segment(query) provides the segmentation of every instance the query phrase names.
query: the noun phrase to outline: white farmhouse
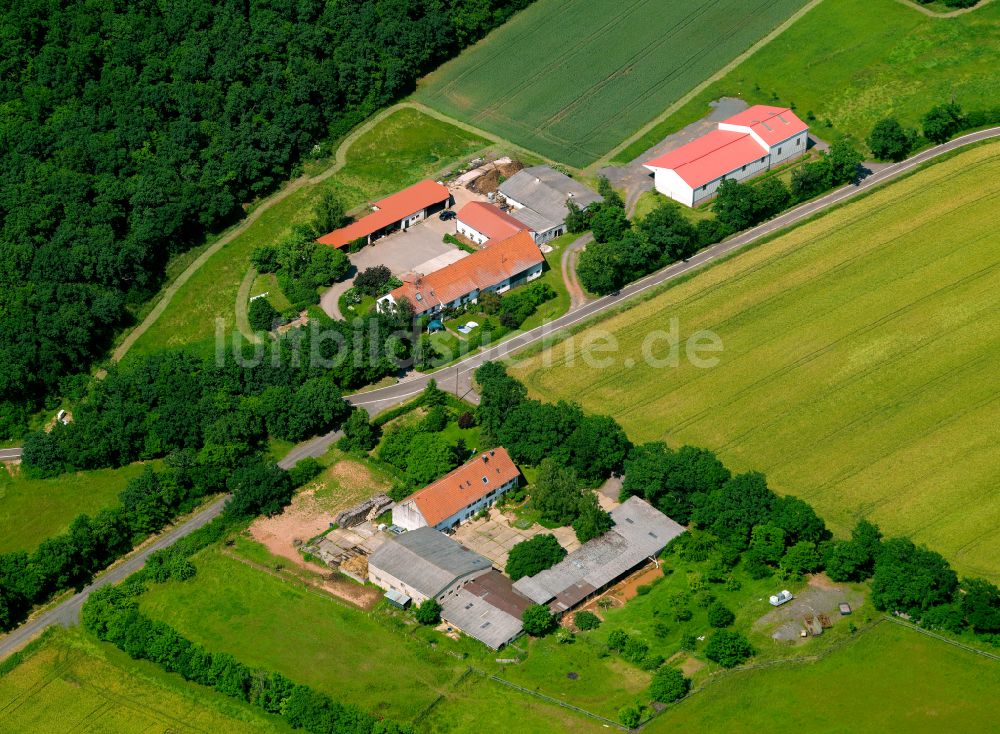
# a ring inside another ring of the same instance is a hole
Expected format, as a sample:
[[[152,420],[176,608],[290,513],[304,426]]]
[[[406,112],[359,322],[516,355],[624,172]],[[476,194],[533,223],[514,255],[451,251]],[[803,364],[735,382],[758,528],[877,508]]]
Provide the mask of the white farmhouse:
[[[517,485],[520,473],[507,451],[501,447],[482,453],[444,477],[400,501],[392,510],[392,523],[408,530],[426,527],[443,530],[453,527],[470,518],[483,508],[493,505],[503,494]]]
[[[803,154],[807,150],[808,126],[788,108],[756,105],[718,124],[717,129],[643,165],[654,174],[654,184],[657,191],[687,206],[693,206],[713,196],[723,180],[730,179],[740,181]]]

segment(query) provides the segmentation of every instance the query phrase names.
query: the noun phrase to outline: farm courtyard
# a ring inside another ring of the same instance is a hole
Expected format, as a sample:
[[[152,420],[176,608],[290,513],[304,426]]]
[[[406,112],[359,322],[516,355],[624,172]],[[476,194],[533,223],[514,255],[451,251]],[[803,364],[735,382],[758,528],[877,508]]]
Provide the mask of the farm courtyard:
[[[681,4],[632,0],[622,3],[587,0],[538,0],[473,47],[422,80],[415,96],[422,103],[559,161],[581,168],[594,161],[780,24],[806,3],[802,0],[743,1],[739,0],[695,0]]]
[[[1000,190],[1000,145],[990,144],[957,155],[712,268],[542,354],[529,357],[512,370],[537,398],[579,400],[586,410],[614,414],[636,442],[665,439],[672,447],[688,443],[713,449],[733,469],[765,471],[772,488],[810,501],[836,533],[845,534],[860,516],[871,518],[890,534],[906,534],[946,556],[960,573],[1000,579],[1000,510],[997,402],[1000,391],[1000,314],[995,303],[1000,280],[1000,237],[994,224]],[[643,358],[644,339],[653,331],[667,329],[671,318],[678,318],[682,339],[702,328],[715,332],[725,345],[716,368],[700,369],[683,359],[677,367],[655,368]],[[618,345],[604,368],[586,366],[575,346],[598,334],[608,335]]]

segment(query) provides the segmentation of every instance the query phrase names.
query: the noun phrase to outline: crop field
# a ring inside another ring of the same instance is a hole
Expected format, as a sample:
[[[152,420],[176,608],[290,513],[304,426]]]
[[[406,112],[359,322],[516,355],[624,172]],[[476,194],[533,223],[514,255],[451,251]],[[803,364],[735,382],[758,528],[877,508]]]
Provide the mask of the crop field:
[[[415,97],[429,106],[561,162],[580,167],[591,163],[761,38],[806,3],[802,0],[692,0],[688,2],[658,2],[654,0],[538,0],[479,43],[422,80]]]
[[[104,508],[117,504],[117,496],[130,479],[143,472],[143,464],[135,464],[121,468],[69,473],[50,479],[28,479],[17,468],[13,473],[4,465],[0,465],[0,529],[0,553],[18,550],[30,551],[41,541],[66,530],[77,515],[84,512],[92,515]]]
[[[294,731],[276,717],[267,716],[249,706],[161,671],[154,666],[133,661],[112,646],[93,642],[78,632],[61,631],[45,641],[13,670],[0,677],[0,732],[7,734],[66,732],[113,734],[185,734],[199,732],[218,734],[238,734],[249,731],[281,734]]]
[[[1000,76],[994,72],[1000,63],[1000,46],[996,41],[1000,28],[1000,4],[993,1],[957,18],[932,18],[895,0],[824,0],[776,38],[616,156],[614,163],[627,163],[671,133],[707,114],[709,102],[722,96],[741,96],[751,103],[795,105],[799,115],[814,114],[813,133],[827,140],[846,133],[864,141],[877,119],[893,114],[905,125],[919,127],[921,116],[932,106],[953,100],[967,109],[995,108],[1000,97]]]
[[[891,534],[906,534],[944,554],[960,572],[1000,580],[1000,486],[1000,421],[996,421],[1000,392],[1000,307],[1000,236],[995,225],[1000,196],[1000,145],[992,144],[961,153],[716,266],[513,367],[535,397],[578,400],[589,410],[616,415],[634,441],[663,440],[674,446],[688,443],[712,448],[733,470],[764,470],[773,489],[809,500],[836,533],[845,534],[860,516],[870,517]],[[720,336],[724,351],[701,355],[719,360],[713,368],[696,368],[681,343],[677,364],[671,363],[667,335],[675,317],[681,342],[703,329]],[[582,359],[581,346],[602,334],[612,345],[595,361]]]
[[[266,211],[241,234],[212,257],[182,286],[161,316],[131,349],[134,354],[149,353],[167,347],[194,347],[211,354],[217,319],[222,319],[227,335],[235,331],[235,304],[240,283],[250,267],[249,256],[256,247],[277,243],[295,224],[310,220],[315,203],[324,192],[332,190],[349,209],[397,191],[462,159],[487,145],[484,139],[410,108],[404,108],[393,113],[362,134],[347,151],[346,166],[322,182],[306,184]]]
[[[731,673],[667,711],[645,729],[652,734],[685,731],[724,731],[730,734],[756,734],[779,723],[783,729],[816,732],[903,732],[935,734],[945,731],[986,731],[996,724],[994,701],[1000,682],[1000,664],[889,622],[884,622],[816,663]]]

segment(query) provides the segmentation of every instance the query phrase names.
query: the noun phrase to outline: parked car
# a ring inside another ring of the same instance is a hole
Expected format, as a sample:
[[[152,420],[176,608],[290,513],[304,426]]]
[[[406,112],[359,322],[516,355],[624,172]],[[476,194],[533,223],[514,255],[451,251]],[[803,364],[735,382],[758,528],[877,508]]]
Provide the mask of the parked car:
[[[457,214],[451,210],[443,210],[439,215],[439,219],[443,221],[447,221],[456,218]]]

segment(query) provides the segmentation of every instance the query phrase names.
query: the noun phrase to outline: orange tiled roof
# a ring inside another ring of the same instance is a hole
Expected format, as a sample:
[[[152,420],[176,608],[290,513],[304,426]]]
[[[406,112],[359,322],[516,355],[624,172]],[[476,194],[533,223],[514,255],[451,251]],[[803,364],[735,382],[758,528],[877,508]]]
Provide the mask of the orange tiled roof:
[[[451,198],[447,187],[430,180],[426,179],[375,203],[378,210],[346,226],[329,233],[317,239],[317,243],[338,247],[343,247],[358,239],[372,234],[421,210]]]
[[[393,290],[390,295],[396,302],[405,297],[413,306],[416,314],[420,314],[438,305],[449,303],[473,291],[492,287],[545,261],[529,232],[523,230],[513,236],[495,243],[428,275],[406,276],[403,285]]]
[[[454,470],[444,477],[413,494],[403,502],[413,500],[429,526],[433,526],[457,513],[465,507],[481,499],[493,490],[518,477],[520,473],[505,448],[500,447],[493,450],[479,454],[466,464]]]
[[[527,228],[524,224],[509,214],[492,205],[474,201],[466,204],[457,214],[457,219],[486,236],[490,241],[504,239],[512,236],[518,232]]]

